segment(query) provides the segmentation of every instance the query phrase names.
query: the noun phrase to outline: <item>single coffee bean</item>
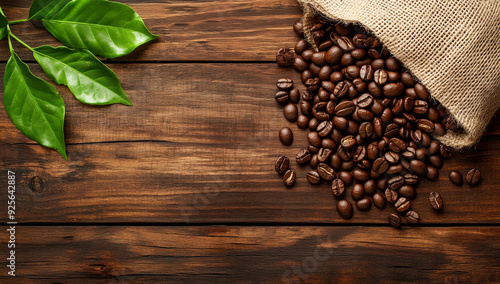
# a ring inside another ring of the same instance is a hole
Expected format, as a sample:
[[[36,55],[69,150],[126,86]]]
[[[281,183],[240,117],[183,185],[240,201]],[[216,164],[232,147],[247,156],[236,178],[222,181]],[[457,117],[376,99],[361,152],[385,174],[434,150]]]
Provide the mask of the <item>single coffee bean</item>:
[[[342,180],[340,179],[335,179],[332,181],[331,188],[332,192],[336,197],[340,197],[343,195],[345,190],[345,186]]]
[[[309,44],[308,43],[305,39],[300,39],[296,44],[294,48],[295,53],[299,54],[299,55],[303,53],[303,52],[309,48]]]
[[[335,177],[335,172],[333,168],[332,168],[328,165],[324,163],[319,163],[317,169],[320,176],[323,180],[330,181],[334,179]]]
[[[404,168],[402,164],[396,164],[398,165],[394,165],[390,166],[386,173],[390,175],[397,174],[403,171]]]
[[[293,87],[293,80],[288,78],[281,78],[277,80],[276,86],[281,90],[288,91],[292,89]]]
[[[352,199],[356,201],[362,199],[364,196],[364,189],[362,184],[356,183],[351,190],[351,195]]]
[[[342,171],[339,173],[339,177],[344,183],[344,185],[350,185],[352,183],[353,179],[353,178],[350,172],[346,171]]]
[[[336,84],[334,90],[333,89],[333,94],[336,98],[340,98],[343,97],[348,94],[349,89],[349,85],[346,80],[342,81],[341,81]]]
[[[333,153],[333,151],[332,149],[324,148],[320,148],[319,152],[318,153],[318,161],[321,162],[325,162],[330,158]]]
[[[373,70],[377,70],[385,68],[385,60],[381,59],[374,59],[372,63],[372,67],[375,69]]]
[[[394,206],[398,212],[404,212],[408,210],[411,206],[411,205],[410,201],[406,198],[405,197],[401,197],[395,202]]]
[[[337,46],[333,46],[326,52],[325,57],[326,63],[330,65],[335,65],[339,63],[341,58],[343,54],[343,51]]]
[[[311,55],[311,60],[314,64],[318,66],[322,66],[326,64],[326,61],[325,57],[326,53],[325,51],[321,51],[319,52],[313,53],[312,57]]]
[[[415,211],[411,210],[406,213],[406,219],[411,223],[418,223],[420,219],[420,217],[418,213]]]
[[[344,51],[350,51],[355,49],[355,45],[354,44],[350,38],[346,36],[340,36],[342,37],[338,37],[336,44]]]
[[[353,213],[353,209],[352,205],[349,201],[345,200],[340,200],[339,202],[338,200],[336,207],[338,212],[341,217],[345,219],[349,219],[352,217]]]
[[[386,152],[384,155],[385,160],[390,164],[396,164],[398,163],[400,158],[399,154],[398,154],[394,152],[388,151],[390,152]]]
[[[373,77],[374,82],[378,85],[381,86],[386,84],[388,80],[388,75],[387,71],[382,69],[379,69],[374,72]]]
[[[414,187],[410,185],[406,184],[404,185],[402,185],[398,190],[399,195],[407,198],[412,199],[416,197],[416,191]]]
[[[371,81],[374,75],[374,71],[372,66],[370,65],[363,65],[360,69],[360,78],[366,82]]]
[[[401,186],[405,184],[405,180],[403,176],[394,176],[388,180],[388,185],[389,189],[394,190],[394,191],[399,189]]]
[[[389,138],[393,137],[397,135],[399,131],[399,126],[397,124],[393,123],[387,125],[385,130],[384,135],[385,136]]]
[[[367,159],[373,161],[377,159],[379,155],[379,152],[378,145],[381,143],[373,142],[367,146]],[[378,172],[379,174],[381,173],[379,172]]]
[[[383,195],[377,192],[377,193],[374,194],[372,198],[373,199],[373,203],[376,207],[380,209],[384,209],[386,206],[386,200]]]
[[[401,65],[400,65],[399,61],[394,58],[388,58],[385,63],[388,70],[393,71],[399,71]]]
[[[298,103],[300,100],[300,92],[297,88],[293,88],[293,89],[289,91],[289,98],[292,103]]]
[[[319,78],[315,77],[316,78],[311,78],[307,80],[304,84],[309,92],[314,92],[318,91],[320,85],[320,81]]]
[[[309,143],[310,144],[316,147],[321,147],[321,138],[317,132],[313,131],[312,131],[307,134],[307,139]]]
[[[428,166],[427,169],[426,177],[430,180],[438,180],[439,176],[439,170],[432,166]]]
[[[340,143],[343,148],[347,150],[349,150],[353,148],[356,144],[356,141],[354,137],[355,136],[349,135],[341,139]]]
[[[395,103],[392,109],[392,111],[394,115],[398,115],[402,113],[404,109],[404,100],[402,99],[398,99],[394,101],[396,102]]]
[[[293,64],[293,68],[299,72],[303,72],[304,71],[309,67],[307,63],[300,57],[295,57],[294,60]]]
[[[356,165],[352,160],[350,161],[343,161],[342,163],[342,167],[341,165],[342,170],[347,171],[352,171]]]
[[[393,98],[394,98],[402,94],[404,90],[404,87],[402,83],[388,83],[383,86],[383,93],[386,97]]]
[[[375,97],[379,98],[380,97],[382,96],[382,90],[376,83],[372,81],[373,82],[368,83],[368,92]]]
[[[405,183],[411,185],[417,184],[418,182],[418,176],[414,174],[405,174],[404,177]]]
[[[283,174],[288,170],[289,166],[289,158],[285,156],[282,156],[278,158],[275,163],[275,169],[279,174]]]
[[[364,109],[358,109],[356,112],[357,116],[363,121],[373,121],[374,117],[374,114],[368,110]]]
[[[366,52],[365,50],[361,48],[358,48],[354,50],[351,53],[351,54],[353,57],[353,58],[358,60],[362,59],[366,56]]]
[[[287,170],[283,176],[283,183],[286,185],[284,186],[291,187],[295,182],[296,178],[296,174],[294,170],[290,169],[288,170]]]
[[[302,114],[300,114],[297,119],[297,126],[301,129],[306,129],[308,126],[309,122],[309,118],[306,116]]]
[[[407,150],[402,153],[401,152],[401,157],[402,156],[407,159],[411,160],[415,158],[416,154],[416,150],[412,147],[407,147]]]
[[[377,181],[377,186],[379,190],[384,191],[388,186],[388,181],[387,183],[388,179],[386,178],[382,178]]]
[[[422,100],[416,100],[414,103],[413,109],[413,113],[422,115],[428,112],[429,108],[429,106],[427,102]]]
[[[450,148],[443,144],[440,144],[440,151],[439,149],[440,154],[443,158],[447,158],[451,157],[452,153],[452,150]]]
[[[378,174],[382,174],[386,172],[387,171],[389,167],[389,163],[383,158],[377,158],[373,163],[372,171],[373,171]]]
[[[326,51],[330,49],[334,44],[333,41],[329,40],[327,40],[319,44],[318,49],[321,51]]]
[[[354,80],[355,78],[359,78],[360,74],[360,68],[358,66],[354,65],[351,65],[346,68],[346,76],[347,74],[350,78],[350,80]]]
[[[462,185],[463,181],[463,178],[459,171],[451,171],[449,174],[449,178],[451,182],[458,186]]]
[[[319,175],[318,171],[314,170],[308,172],[306,177],[309,183],[313,184],[317,184],[320,183],[321,179],[320,175]]]
[[[467,184],[471,185],[475,185],[480,181],[481,175],[480,171],[478,169],[472,168],[473,169],[469,170],[466,176],[466,180]]]
[[[417,127],[422,131],[427,133],[431,133],[434,131],[435,127],[433,122],[429,120],[425,119],[419,119],[417,123]]]
[[[317,154],[313,154],[309,163],[311,167],[311,168],[316,169],[319,163]]]
[[[371,180],[368,180],[363,184],[364,192],[369,195],[373,195],[376,191],[377,189],[377,185],[374,179],[369,179]]]
[[[429,100],[430,97],[428,92],[427,91],[424,86],[419,83],[416,83],[414,87],[416,93],[419,99],[424,100]]]
[[[354,169],[352,172],[352,174],[355,180],[356,180],[359,182],[363,183],[370,179],[370,175],[368,172],[358,169]]]
[[[311,159],[312,156],[309,150],[307,149],[301,149],[296,156],[296,162],[300,165],[304,165],[308,163]]]
[[[357,162],[361,162],[364,158],[365,160],[366,154],[366,147],[361,145],[357,147],[352,157],[354,162],[359,163]]]
[[[415,84],[416,83],[411,74],[407,72],[403,72],[401,75],[401,81],[404,85],[406,87],[413,87]]]
[[[362,199],[357,201],[356,203],[356,207],[361,211],[367,211],[371,208],[372,202],[369,198],[362,198]]]
[[[335,110],[335,114],[338,116],[346,116],[350,114],[354,111],[356,107],[352,101],[343,101],[336,106]]]
[[[443,206],[443,200],[440,193],[436,192],[431,192],[429,195],[429,202],[432,208],[437,211],[441,210]]]
[[[289,93],[285,91],[278,91],[274,96],[275,100],[280,104],[285,105],[288,103],[289,99]]]
[[[289,103],[284,107],[283,112],[286,119],[291,122],[296,122],[298,115],[298,110],[295,104]]]
[[[391,138],[389,144],[389,148],[393,151],[397,153],[399,153],[405,151],[407,147],[407,143],[406,143],[402,140],[398,138]]]
[[[385,198],[388,203],[392,203],[391,204],[396,202],[399,196],[398,195],[397,191],[392,190],[389,188],[388,187],[385,191]]]
[[[412,160],[410,163],[410,168],[418,175],[423,175],[427,174],[427,165],[424,163],[418,160]]]
[[[292,144],[293,140],[293,134],[291,129],[287,127],[283,127],[279,132],[279,138],[282,144],[287,146]]]
[[[374,101],[373,96],[367,93],[363,93],[358,99],[357,102],[357,106],[361,108],[367,108],[371,106]]]
[[[370,122],[363,122],[359,127],[359,134],[361,138],[368,138],[372,137],[374,131],[373,126]]]
[[[319,124],[316,130],[318,134],[320,137],[324,137],[328,136],[331,132],[333,128],[333,124],[332,122],[328,120],[329,121],[324,121]]]
[[[388,80],[391,81],[399,81],[400,79],[400,74],[397,72],[391,71],[386,72],[388,73]]]
[[[279,49],[276,55],[276,61],[279,66],[285,66],[283,67],[291,66],[294,64],[293,63],[295,55],[295,51],[291,49],[287,48],[283,48]]]
[[[388,215],[387,219],[389,224],[394,227],[400,227],[402,222],[400,217],[396,214],[394,213],[392,213]]]

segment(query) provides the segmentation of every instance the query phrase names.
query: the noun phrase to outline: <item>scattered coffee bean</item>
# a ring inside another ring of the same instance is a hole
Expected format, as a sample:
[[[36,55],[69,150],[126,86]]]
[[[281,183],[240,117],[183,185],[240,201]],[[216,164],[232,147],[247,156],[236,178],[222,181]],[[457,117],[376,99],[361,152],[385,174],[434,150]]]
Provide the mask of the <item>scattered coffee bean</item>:
[[[392,213],[388,215],[387,219],[389,224],[394,227],[400,227],[402,222],[400,217],[396,214],[394,213]]]
[[[320,175],[319,175],[318,171],[314,170],[307,172],[307,180],[312,184],[316,184],[320,183],[321,179]]]
[[[283,183],[286,185],[284,186],[291,187],[295,182],[296,178],[296,174],[294,170],[290,169],[288,170],[287,170],[283,176]]]
[[[283,112],[286,119],[291,122],[296,122],[298,115],[298,110],[295,104],[289,103],[284,107]]]
[[[336,207],[338,212],[341,217],[345,219],[349,219],[352,217],[353,213],[353,209],[352,205],[349,201],[345,200],[339,200],[337,203]]]
[[[281,90],[288,91],[292,89],[293,87],[293,80],[288,78],[282,78],[277,80],[276,86]]]
[[[293,64],[295,54],[294,50],[287,48],[280,48],[276,55],[276,61],[279,66],[292,66]]]
[[[429,202],[432,208],[437,211],[441,210],[443,206],[443,201],[440,193],[436,192],[431,192],[429,195]]]
[[[459,171],[451,171],[449,174],[449,178],[451,182],[458,186],[462,185],[463,181],[463,178]]]
[[[278,158],[275,163],[275,169],[279,174],[283,174],[288,170],[289,166],[289,158],[285,156],[282,156]]]
[[[420,217],[418,213],[415,211],[411,210],[406,213],[406,219],[411,223],[418,223],[420,219]]]
[[[332,181],[331,188],[332,192],[336,197],[340,197],[343,195],[345,190],[345,186],[342,180],[340,179],[335,179]]]
[[[480,171],[477,169],[473,168],[467,173],[466,178],[466,180],[467,184],[471,185],[475,185],[480,181],[481,175]]]
[[[377,192],[377,193],[374,194],[372,198],[375,206],[380,209],[384,209],[386,206],[386,200],[383,195]]]
[[[307,149],[303,149],[299,151],[296,156],[296,162],[300,165],[304,165],[310,161],[312,156],[309,150]]]
[[[287,127],[283,127],[279,132],[279,138],[282,144],[287,146],[292,144],[293,140],[293,134],[291,129]]]
[[[356,203],[356,207],[361,211],[366,211],[370,209],[372,204],[372,201],[368,198],[362,198],[362,199],[357,201]]]
[[[410,207],[411,206],[410,202],[407,198],[403,197],[401,197],[395,202],[394,206],[398,212],[403,212],[407,211]]]
[[[334,179],[335,177],[335,171],[328,165],[324,163],[320,163],[317,168],[318,172],[320,176],[323,180],[330,181]]]

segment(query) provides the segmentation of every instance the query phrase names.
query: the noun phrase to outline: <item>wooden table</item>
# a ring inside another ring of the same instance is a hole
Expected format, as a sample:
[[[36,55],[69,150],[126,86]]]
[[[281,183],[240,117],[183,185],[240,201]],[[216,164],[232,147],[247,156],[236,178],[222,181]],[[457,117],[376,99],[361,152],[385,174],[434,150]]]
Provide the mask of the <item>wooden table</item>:
[[[0,111],[0,182],[4,189],[0,197],[2,224],[0,281],[31,281],[53,283],[113,282],[118,283],[294,282],[433,282],[446,283],[471,282],[500,282],[500,168],[499,117],[494,118],[480,143],[470,151],[460,152],[446,162],[437,182],[421,181],[413,207],[421,213],[422,223],[395,229],[387,225],[386,217],[393,209],[358,212],[348,221],[339,218],[328,185],[310,186],[305,179],[306,168],[298,169],[299,181],[288,190],[274,171],[274,161],[280,155],[294,156],[306,143],[305,134],[283,118],[281,110],[273,98],[276,78],[287,77],[300,81],[295,71],[277,66],[274,62],[276,51],[281,47],[293,46],[297,39],[290,26],[301,17],[300,7],[292,0],[161,1],[157,0],[140,1],[122,0],[140,14],[151,31],[161,37],[126,57],[105,61],[117,74],[134,105],[130,107],[119,105],[92,107],[79,103],[63,85],[57,87],[67,104],[65,134],[69,161],[26,138],[13,126],[2,105]],[[17,184],[16,199],[16,278],[7,276],[8,237],[7,226],[7,170],[15,171]],[[41,26],[28,22],[13,26],[14,32],[32,46],[59,44]],[[481,186],[453,186],[446,176],[452,170],[465,171],[472,167],[478,167],[483,175]],[[8,0],[0,4],[10,20],[25,19],[31,0]],[[432,189],[441,192],[446,203],[440,215],[430,208],[426,196]],[[289,148],[279,144],[277,131],[286,124],[295,131],[295,142]],[[38,76],[47,79],[26,49],[14,42],[16,50]],[[0,46],[1,70],[9,57],[5,39]]]

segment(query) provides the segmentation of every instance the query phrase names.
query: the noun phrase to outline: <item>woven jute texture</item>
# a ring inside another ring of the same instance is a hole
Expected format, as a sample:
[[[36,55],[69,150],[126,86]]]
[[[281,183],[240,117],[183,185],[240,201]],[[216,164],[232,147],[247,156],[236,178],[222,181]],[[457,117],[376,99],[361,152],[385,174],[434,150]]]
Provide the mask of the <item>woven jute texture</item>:
[[[385,46],[429,91],[432,97],[445,106],[466,131],[462,134],[450,133],[437,138],[442,142],[453,148],[461,148],[471,146],[479,140],[490,120],[500,105],[500,0],[317,0],[298,0],[304,11],[303,23],[305,31],[310,25],[314,14],[318,12],[331,19],[347,23],[357,23],[365,27],[381,40]]]

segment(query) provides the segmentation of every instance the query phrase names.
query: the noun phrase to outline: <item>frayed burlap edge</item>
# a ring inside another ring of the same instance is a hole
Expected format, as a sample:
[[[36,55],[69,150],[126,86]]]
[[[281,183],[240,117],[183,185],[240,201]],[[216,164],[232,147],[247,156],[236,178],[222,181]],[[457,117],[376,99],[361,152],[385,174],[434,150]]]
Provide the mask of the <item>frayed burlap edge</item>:
[[[443,106],[447,108],[456,121],[464,128],[464,133],[457,133],[449,131],[446,135],[435,138],[451,148],[458,149],[474,146],[479,140],[484,132],[486,127],[498,108],[498,101],[493,101],[492,104],[497,106],[490,110],[486,119],[461,115],[456,115],[455,111],[456,107],[450,107],[450,100],[440,100],[440,94],[433,91],[433,88],[429,88],[425,81],[419,80],[418,71],[415,73],[408,69],[411,74],[429,90],[432,98],[440,102]],[[348,19],[339,17],[326,10],[320,5],[313,1],[307,0],[297,0],[302,7],[303,13],[302,23],[304,28],[304,35],[306,39],[310,44],[314,51],[319,51],[310,32],[316,14],[320,14],[332,20],[341,22],[347,24],[354,23],[359,25],[370,31],[384,43],[385,36],[375,31],[358,19]],[[399,60],[398,51],[392,49],[390,45],[384,44],[384,48],[386,48]],[[403,60],[402,65],[407,66]]]

